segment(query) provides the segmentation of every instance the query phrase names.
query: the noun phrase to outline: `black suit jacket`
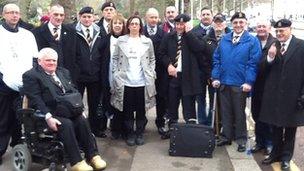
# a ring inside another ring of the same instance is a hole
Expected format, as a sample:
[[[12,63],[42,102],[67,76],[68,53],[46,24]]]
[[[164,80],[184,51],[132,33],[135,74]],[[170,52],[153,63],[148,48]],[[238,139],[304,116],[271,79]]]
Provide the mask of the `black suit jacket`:
[[[38,64],[37,66],[28,71],[23,74],[23,84],[22,93],[26,95],[29,98],[30,106],[31,107],[37,110],[39,110],[44,114],[48,113],[48,112],[52,113],[56,110],[57,102],[57,98],[63,94],[62,90],[59,86],[53,79],[53,78],[44,71]],[[78,92],[71,80],[69,75],[69,71],[63,68],[58,67],[56,73],[57,76],[60,80],[65,89],[66,92]]]
[[[48,27],[48,23],[43,25],[33,30],[33,33],[36,39],[37,44],[39,51],[43,48],[48,47],[53,48],[58,54],[58,66],[63,67],[69,70],[71,74],[73,82],[74,81],[76,81],[79,71],[76,66],[76,56],[77,52],[76,35],[76,31],[69,26],[63,25],[62,26],[61,32],[60,39],[59,41],[55,41],[53,37],[51,32]]]

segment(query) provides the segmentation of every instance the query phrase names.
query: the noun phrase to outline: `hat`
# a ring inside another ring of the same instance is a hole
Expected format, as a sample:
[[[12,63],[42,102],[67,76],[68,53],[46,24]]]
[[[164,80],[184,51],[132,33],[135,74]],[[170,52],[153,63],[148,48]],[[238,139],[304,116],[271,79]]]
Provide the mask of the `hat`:
[[[223,14],[219,13],[218,13],[213,17],[213,21],[221,21],[222,22],[226,20],[226,18]]]
[[[290,27],[292,23],[290,20],[286,19],[281,19],[274,24],[274,28],[279,28]]]
[[[186,22],[190,21],[191,18],[189,18],[191,17],[186,14],[180,14],[174,18],[174,21],[177,22]]]
[[[87,7],[83,7],[79,12],[79,15],[81,15],[85,13],[94,14],[94,9],[92,7],[86,6]]]
[[[246,19],[247,20],[245,13],[241,12],[234,12],[236,13],[232,16],[230,21],[232,22],[233,20],[237,18],[240,19]]]
[[[107,7],[114,7],[112,8],[116,9],[115,4],[112,2],[106,2],[102,5],[101,9],[102,11]]]

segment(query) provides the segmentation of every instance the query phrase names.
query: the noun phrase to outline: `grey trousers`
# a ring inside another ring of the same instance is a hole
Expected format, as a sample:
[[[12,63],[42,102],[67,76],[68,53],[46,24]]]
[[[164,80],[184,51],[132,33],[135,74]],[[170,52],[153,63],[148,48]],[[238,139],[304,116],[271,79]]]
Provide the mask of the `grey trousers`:
[[[235,140],[238,145],[242,145],[246,144],[247,140],[246,116],[245,112],[246,102],[247,93],[242,91],[243,90],[239,87],[233,86],[221,85],[219,93],[220,101],[220,105],[222,121],[223,131],[223,138],[225,138],[230,141]]]

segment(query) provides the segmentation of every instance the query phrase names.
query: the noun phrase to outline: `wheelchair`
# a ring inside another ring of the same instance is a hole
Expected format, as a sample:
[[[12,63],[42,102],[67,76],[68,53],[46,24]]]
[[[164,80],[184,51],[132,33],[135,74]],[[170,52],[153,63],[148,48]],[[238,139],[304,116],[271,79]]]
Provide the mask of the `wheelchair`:
[[[20,120],[22,124],[23,130],[21,141],[21,143],[15,146],[12,150],[12,167],[14,171],[27,171],[31,170],[31,166],[33,162],[41,164],[45,166],[49,166],[49,171],[62,170],[67,170],[66,163],[68,163],[68,159],[65,155],[63,143],[59,141],[59,140],[55,133],[48,129],[48,127],[45,121],[45,116],[40,113],[40,111],[36,111],[33,109],[25,108],[27,109],[21,109],[17,111],[18,116],[20,116]]]

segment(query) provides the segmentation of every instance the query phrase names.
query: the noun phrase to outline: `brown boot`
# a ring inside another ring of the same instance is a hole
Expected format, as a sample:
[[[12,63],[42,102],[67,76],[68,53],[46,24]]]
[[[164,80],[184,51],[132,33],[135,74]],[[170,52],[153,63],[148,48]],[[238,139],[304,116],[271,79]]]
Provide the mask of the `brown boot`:
[[[71,167],[71,171],[93,171],[93,168],[89,165],[87,164],[85,160],[83,160],[77,163]]]
[[[103,161],[99,155],[94,156],[91,160],[91,166],[96,170],[100,170],[106,168],[106,162],[104,160]]]

